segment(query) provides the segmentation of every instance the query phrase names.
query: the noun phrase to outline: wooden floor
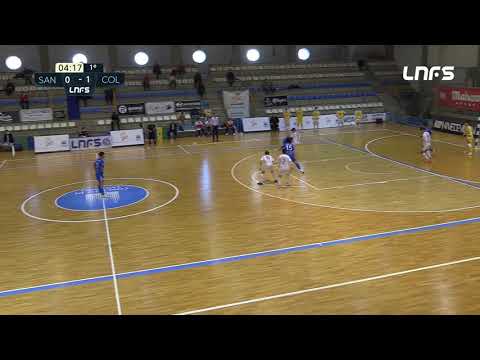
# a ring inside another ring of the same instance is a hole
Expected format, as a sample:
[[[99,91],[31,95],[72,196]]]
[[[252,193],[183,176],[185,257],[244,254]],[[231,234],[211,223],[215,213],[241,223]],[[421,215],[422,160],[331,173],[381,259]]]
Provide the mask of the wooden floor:
[[[291,188],[279,188],[271,184],[256,185],[259,158],[266,148],[278,156],[282,134],[260,133],[221,137],[221,143],[212,144],[209,139],[184,138],[150,147],[116,148],[106,152],[106,183],[137,185],[149,190],[150,196],[142,202],[128,207],[97,212],[72,212],[56,207],[54,200],[64,193],[94,184],[92,170],[93,152],[42,154],[20,152],[13,161],[6,153],[0,153],[0,177],[2,188],[0,199],[0,314],[325,314],[480,314],[480,188],[480,152],[470,158],[465,155],[462,137],[434,132],[434,163],[425,165],[420,156],[420,133],[416,129],[393,124],[304,131],[297,153],[306,174],[295,173]]]

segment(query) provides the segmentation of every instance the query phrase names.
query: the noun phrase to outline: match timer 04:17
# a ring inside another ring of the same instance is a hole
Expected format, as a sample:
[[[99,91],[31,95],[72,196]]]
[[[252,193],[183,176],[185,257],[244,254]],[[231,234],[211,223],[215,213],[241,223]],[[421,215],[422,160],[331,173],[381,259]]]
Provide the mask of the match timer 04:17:
[[[62,63],[55,64],[55,73],[34,73],[35,84],[40,87],[64,87],[67,96],[92,96],[96,87],[104,87],[108,88],[122,86],[125,81],[125,73],[103,73],[103,64]]]
[[[103,64],[93,64],[73,63],[56,63],[55,66],[55,73],[74,73],[95,72],[103,72]]]

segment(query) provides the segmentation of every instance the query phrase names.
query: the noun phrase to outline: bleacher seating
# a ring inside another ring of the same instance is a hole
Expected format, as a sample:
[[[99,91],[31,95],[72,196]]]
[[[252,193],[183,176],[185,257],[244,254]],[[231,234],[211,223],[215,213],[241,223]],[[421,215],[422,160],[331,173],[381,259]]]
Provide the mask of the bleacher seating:
[[[353,72],[343,73],[334,72],[330,73],[319,73],[301,74],[287,75],[289,74],[275,75],[270,75],[248,76],[237,76],[236,78],[241,81],[254,81],[277,80],[299,80],[306,79],[306,80],[322,78],[337,78],[346,77],[350,78],[357,77],[363,77],[365,73],[361,72]],[[227,82],[226,77],[216,77],[213,81],[222,83]]]
[[[383,104],[378,98],[371,81],[366,81],[364,72],[358,71],[357,64],[353,62],[344,63],[259,65],[210,65],[211,76],[204,78],[206,89],[205,101],[220,118],[226,117],[222,96],[222,90],[250,89],[252,95],[251,116],[265,116],[265,114],[281,114],[285,108],[264,108],[263,96],[287,96],[290,112],[302,108],[306,114],[316,109],[321,112],[331,113],[339,109],[354,110],[383,111]],[[199,100],[197,92],[193,87],[193,76],[199,69],[194,66],[187,66],[185,75],[177,78],[178,89],[172,90],[168,89],[168,75],[173,68],[161,68],[162,74],[159,80],[155,79],[151,67],[115,69],[126,74],[126,82],[124,86],[117,89],[117,103],[168,101]],[[96,95],[88,100],[88,107],[80,103],[81,118],[79,122],[58,121],[46,123],[18,125],[14,131],[65,129],[65,132],[76,132],[78,127],[85,127],[90,131],[109,131],[112,106],[105,104],[104,95],[102,89],[97,89]],[[56,109],[66,109],[66,100],[63,88],[45,90],[34,86],[24,86],[24,79],[15,79],[17,93],[25,91],[35,92],[30,99],[31,107],[41,107],[52,106]],[[156,123],[160,127],[177,118],[175,114],[169,115],[155,115],[121,116],[121,122],[125,128],[138,126],[139,123]],[[18,93],[10,97],[0,97],[0,106],[19,108]],[[239,80],[233,88],[227,85],[224,72],[232,70]],[[264,93],[260,81],[270,81],[275,89],[275,93]],[[146,73],[151,74],[150,83],[152,90],[144,92],[142,78]],[[185,128],[191,127],[190,114],[185,113],[186,121]],[[0,80],[12,78],[15,74],[0,74]],[[378,67],[383,71],[394,71],[388,68]],[[297,84],[300,88],[291,88]]]

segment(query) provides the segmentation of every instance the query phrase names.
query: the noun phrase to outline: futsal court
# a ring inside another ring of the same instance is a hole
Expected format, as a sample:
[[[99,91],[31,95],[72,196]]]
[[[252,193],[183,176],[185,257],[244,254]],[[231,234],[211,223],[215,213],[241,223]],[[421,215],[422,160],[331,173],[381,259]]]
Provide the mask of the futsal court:
[[[303,131],[296,154],[306,174],[293,172],[291,187],[281,187],[269,182],[258,186],[260,157],[266,149],[278,158],[284,133],[256,133],[221,137],[219,143],[211,143],[211,138],[184,138],[152,146],[109,149],[105,151],[106,200],[99,200],[95,195],[94,152],[40,154],[20,151],[14,159],[2,152],[0,160],[0,177],[4,190],[0,199],[1,254],[0,271],[0,314],[396,314],[472,314],[480,312],[480,245],[477,234],[480,228],[480,154],[466,157],[463,137],[433,132],[433,164],[424,163],[421,156],[421,132],[414,128],[388,123]],[[98,204],[94,211],[85,211],[82,207],[87,201]]]

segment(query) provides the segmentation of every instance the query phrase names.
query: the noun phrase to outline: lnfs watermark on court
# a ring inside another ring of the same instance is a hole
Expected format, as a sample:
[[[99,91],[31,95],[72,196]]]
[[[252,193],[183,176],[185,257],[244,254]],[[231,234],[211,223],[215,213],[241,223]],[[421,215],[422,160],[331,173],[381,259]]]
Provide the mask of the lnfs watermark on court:
[[[439,78],[441,74],[443,76],[439,79],[442,81],[448,81],[453,80],[455,76],[454,71],[454,66],[433,66],[429,69],[428,67],[424,66],[416,66],[414,74],[413,76],[408,75],[408,66],[403,66],[403,79],[409,81],[416,80],[420,80],[420,74],[423,73],[423,80],[432,80],[435,78]]]

